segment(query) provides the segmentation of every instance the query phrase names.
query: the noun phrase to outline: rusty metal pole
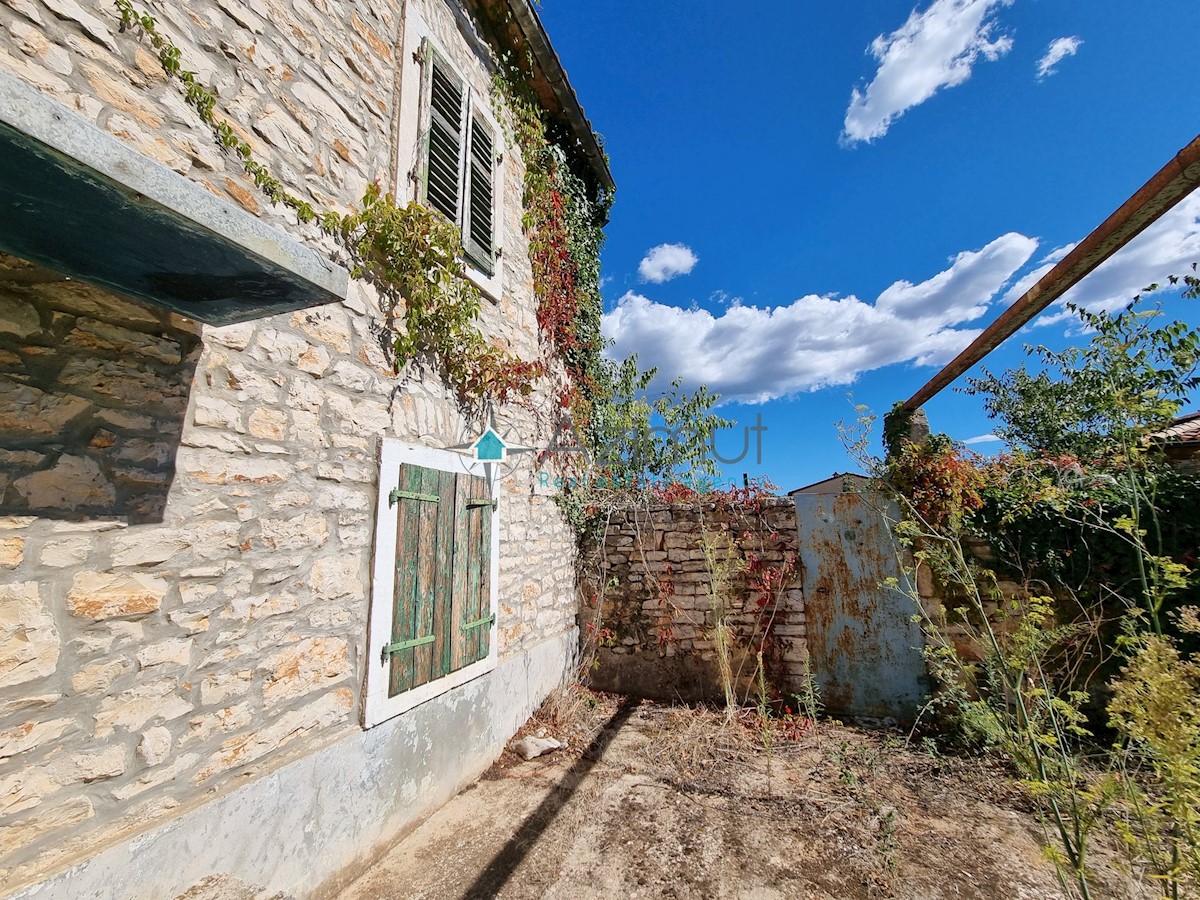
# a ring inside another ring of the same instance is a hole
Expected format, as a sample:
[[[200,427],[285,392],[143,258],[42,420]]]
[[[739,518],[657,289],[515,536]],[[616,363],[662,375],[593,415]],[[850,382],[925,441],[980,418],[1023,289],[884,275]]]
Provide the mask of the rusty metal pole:
[[[962,352],[903,404],[903,409],[911,412],[925,404],[1145,229],[1190,194],[1200,183],[1200,136],[1196,137],[1140,189],[1037,282]]]

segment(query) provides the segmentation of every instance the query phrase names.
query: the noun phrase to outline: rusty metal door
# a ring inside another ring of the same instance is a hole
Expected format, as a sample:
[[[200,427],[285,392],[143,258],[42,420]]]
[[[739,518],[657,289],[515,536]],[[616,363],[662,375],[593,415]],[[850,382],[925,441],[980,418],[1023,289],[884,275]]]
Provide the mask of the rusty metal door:
[[[842,493],[795,495],[810,664],[826,708],[836,714],[913,719],[928,690],[920,627],[911,618],[918,611],[907,589],[909,582],[899,563],[884,511],[886,503],[877,495]],[[885,587],[886,580],[895,578],[901,587]]]

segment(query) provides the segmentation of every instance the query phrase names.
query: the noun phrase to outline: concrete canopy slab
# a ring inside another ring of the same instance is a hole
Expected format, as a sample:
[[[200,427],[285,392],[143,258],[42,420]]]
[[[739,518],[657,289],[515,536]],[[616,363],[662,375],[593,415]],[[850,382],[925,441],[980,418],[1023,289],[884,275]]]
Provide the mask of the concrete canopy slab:
[[[208,324],[226,325],[345,299],[349,272],[294,239],[136,151],[73,114],[14,77],[0,73],[0,250]]]

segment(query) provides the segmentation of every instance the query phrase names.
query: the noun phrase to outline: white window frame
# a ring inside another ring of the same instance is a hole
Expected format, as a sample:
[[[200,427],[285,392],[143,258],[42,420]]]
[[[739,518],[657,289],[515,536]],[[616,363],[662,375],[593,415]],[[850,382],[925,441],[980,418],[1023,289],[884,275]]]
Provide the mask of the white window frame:
[[[380,455],[379,499],[377,504],[372,586],[369,602],[368,637],[366,648],[366,691],[363,709],[363,726],[370,728],[492,671],[498,662],[499,518],[502,512],[494,469],[489,485],[491,496],[498,501],[492,516],[490,598],[491,623],[488,655],[475,663],[392,697],[388,696],[390,666],[382,652],[392,639],[396,566],[397,521],[396,508],[388,501],[401,465],[406,463],[442,471],[487,478],[487,470],[484,464],[457,452],[414,445],[388,438],[383,440]]]
[[[430,115],[424,92],[424,68],[420,53],[426,41],[453,67],[462,80],[469,96],[467,122],[469,127],[471,110],[477,111],[491,126],[494,140],[493,193],[493,245],[495,249],[493,273],[489,275],[476,267],[464,251],[459,256],[469,280],[494,302],[501,302],[503,286],[504,256],[503,198],[510,150],[505,130],[501,128],[488,103],[484,102],[466,74],[454,64],[454,57],[448,53],[413,5],[409,4],[404,26],[404,50],[401,59],[404,68],[401,80],[399,150],[398,159],[402,168],[396,182],[406,187],[401,192],[404,201],[418,201],[420,197],[421,168],[424,164],[424,146]],[[455,222],[461,228],[464,223]]]

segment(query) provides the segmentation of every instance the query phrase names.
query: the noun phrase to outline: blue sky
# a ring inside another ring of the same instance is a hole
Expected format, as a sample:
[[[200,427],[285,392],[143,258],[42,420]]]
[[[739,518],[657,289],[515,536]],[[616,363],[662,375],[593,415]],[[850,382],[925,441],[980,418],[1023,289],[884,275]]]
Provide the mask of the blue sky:
[[[720,413],[740,423],[717,444],[723,456],[734,456],[744,443],[741,428],[762,417],[762,460],[726,465],[727,475],[766,474],[785,491],[850,468],[834,426],[854,415],[847,395],[881,413],[914,392],[1019,294],[1054,252],[1081,239],[1197,134],[1200,118],[1188,28],[1195,1],[1057,0],[875,0],[851,4],[543,0],[541,16],[593,124],[605,136],[618,189],[603,260],[607,331],[620,355],[630,353],[691,385],[704,382],[727,398]],[[1143,286],[1200,259],[1200,193],[1078,286],[1072,299],[1094,305],[1118,305]],[[934,428],[964,441],[991,431],[979,400],[946,390],[926,408]],[[985,363],[997,371],[1021,360],[1021,340],[1059,347],[1080,339],[1053,309]],[[1167,312],[1200,322],[1181,300]],[[1001,445],[979,441],[973,448],[994,453]]]

